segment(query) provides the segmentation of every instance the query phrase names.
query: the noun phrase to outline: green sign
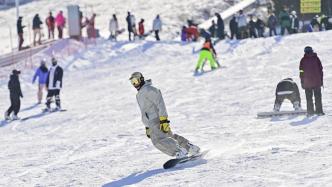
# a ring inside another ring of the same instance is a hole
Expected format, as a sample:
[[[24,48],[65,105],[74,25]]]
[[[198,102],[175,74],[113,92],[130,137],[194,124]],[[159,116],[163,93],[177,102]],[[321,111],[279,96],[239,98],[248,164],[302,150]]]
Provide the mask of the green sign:
[[[321,13],[321,0],[301,0],[301,4],[300,5],[301,9],[301,13],[303,14],[310,13]]]

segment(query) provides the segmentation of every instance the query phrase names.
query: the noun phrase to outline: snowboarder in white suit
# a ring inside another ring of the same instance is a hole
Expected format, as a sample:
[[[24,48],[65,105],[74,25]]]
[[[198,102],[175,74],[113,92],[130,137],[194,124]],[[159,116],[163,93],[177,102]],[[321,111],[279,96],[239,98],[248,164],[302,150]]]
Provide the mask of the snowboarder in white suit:
[[[129,79],[138,92],[136,96],[137,101],[141,111],[142,117],[142,121],[145,125],[147,138],[150,138],[154,146],[161,151],[166,154],[178,158],[182,158],[189,155],[194,155],[199,153],[200,149],[198,146],[191,144],[188,140],[183,137],[173,133],[170,128],[168,116],[163,98],[160,90],[152,86],[151,80],[144,80],[143,75],[139,72],[134,72]]]

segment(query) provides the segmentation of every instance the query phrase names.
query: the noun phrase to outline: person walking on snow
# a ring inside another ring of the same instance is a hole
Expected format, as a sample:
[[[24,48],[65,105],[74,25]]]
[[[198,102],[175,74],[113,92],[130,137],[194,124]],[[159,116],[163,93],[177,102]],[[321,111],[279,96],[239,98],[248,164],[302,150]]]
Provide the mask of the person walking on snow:
[[[303,58],[301,59],[299,68],[300,72],[301,85],[303,89],[305,89],[306,98],[307,106],[307,115],[310,116],[314,115],[315,112],[318,115],[325,115],[323,111],[322,102],[321,88],[323,85],[323,68],[320,60],[317,55],[310,46],[306,46],[304,50],[305,53]],[[312,97],[314,96],[315,98],[315,111],[314,108],[313,101]]]
[[[151,139],[154,146],[162,152],[170,156],[174,156],[177,158],[182,158],[189,155],[194,155],[199,153],[200,149],[198,146],[192,144],[188,140],[181,136],[172,132],[170,126],[167,112],[165,104],[160,90],[152,86],[151,80],[145,80],[141,72],[134,72],[129,79],[131,83],[138,91],[136,97],[138,105],[139,105],[142,117],[142,122],[144,123],[146,131],[146,136]]]
[[[58,13],[55,19],[55,23],[57,27],[58,31],[58,38],[61,39],[63,38],[63,30],[65,26],[66,21],[62,11],[58,11],[60,12]]]
[[[159,15],[157,15],[155,19],[153,21],[153,27],[152,29],[155,33],[155,37],[158,42],[160,40],[159,33],[162,29],[162,22]]]
[[[52,101],[52,98],[55,97],[56,109],[57,110],[61,110],[60,99],[60,91],[62,87],[63,70],[57,63],[57,61],[53,56],[52,61],[52,66],[50,67],[48,75],[46,81],[46,85],[48,92],[47,94],[46,111],[50,111],[51,110],[50,105]]]
[[[199,60],[198,61],[195,69],[195,73],[198,73],[199,69],[201,71],[203,71],[203,65],[206,59],[207,60],[210,62],[210,66],[212,70],[217,68],[218,66],[218,65],[215,59],[216,59],[216,52],[214,48],[210,38],[206,38],[205,43],[204,41],[203,47],[200,52],[199,56]]]
[[[297,84],[291,78],[287,78],[285,79],[284,79],[278,83],[275,94],[276,96],[274,107],[273,111],[278,112],[279,112],[284,99],[287,99],[291,101],[295,110],[300,110],[301,108],[301,102],[300,93]]]
[[[119,26],[117,18],[115,14],[113,14],[113,16],[109,23],[110,39],[115,41],[117,40],[116,38],[119,30]]]
[[[48,29],[48,39],[54,39],[54,35],[55,23],[55,19],[52,14],[52,12],[49,12],[49,16],[47,17],[45,21]]]
[[[38,91],[37,96],[38,100],[38,104],[41,104],[42,99],[43,95],[43,90],[46,89],[46,81],[48,74],[48,69],[46,65],[46,61],[45,60],[41,60],[39,68],[35,71],[35,73],[33,77],[32,83],[34,83],[38,76]]]
[[[20,118],[16,115],[18,115],[20,108],[21,103],[20,102],[20,97],[23,98],[23,96],[20,85],[19,77],[20,71],[15,69],[14,69],[11,74],[10,79],[8,83],[8,88],[10,92],[10,97],[11,105],[5,113],[5,120],[17,120]],[[14,112],[12,116],[12,118],[10,118],[10,116],[12,112]]]

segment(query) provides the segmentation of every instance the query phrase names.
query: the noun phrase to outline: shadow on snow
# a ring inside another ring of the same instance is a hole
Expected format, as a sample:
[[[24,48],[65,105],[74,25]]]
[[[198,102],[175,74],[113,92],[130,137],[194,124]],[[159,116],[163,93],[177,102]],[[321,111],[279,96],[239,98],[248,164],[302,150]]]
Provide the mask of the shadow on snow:
[[[148,178],[164,173],[176,171],[181,170],[183,170],[187,168],[191,168],[200,165],[205,164],[208,162],[204,159],[202,159],[200,160],[194,161],[182,164],[171,169],[165,169],[161,168],[149,170],[142,173],[138,172],[133,173],[128,176],[118,180],[105,184],[101,187],[116,187],[120,186],[133,185],[138,183]]]

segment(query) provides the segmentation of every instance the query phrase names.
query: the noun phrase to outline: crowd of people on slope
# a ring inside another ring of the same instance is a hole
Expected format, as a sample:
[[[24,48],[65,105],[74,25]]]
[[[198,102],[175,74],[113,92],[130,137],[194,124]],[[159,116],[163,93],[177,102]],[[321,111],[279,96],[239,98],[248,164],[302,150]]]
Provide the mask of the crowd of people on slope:
[[[43,112],[52,111],[51,106],[52,101],[53,103],[53,97],[55,98],[55,102],[56,106],[55,111],[61,111],[60,95],[60,91],[62,87],[63,69],[58,64],[57,60],[55,58],[51,58],[51,65],[49,69],[46,64],[46,60],[42,60],[39,67],[36,70],[32,80],[33,85],[38,78],[37,104],[41,104],[43,97],[43,90],[47,90],[46,103],[46,107]],[[19,76],[21,72],[20,70],[14,69],[10,75],[10,79],[8,83],[8,87],[10,94],[10,101],[11,105],[6,111],[4,115],[5,120],[19,120],[18,114],[20,110],[21,103],[20,99],[23,98],[22,90],[20,85]]]
[[[159,14],[157,15],[153,21],[152,28],[151,30],[146,30],[144,25],[145,21],[142,17],[138,23],[138,30],[135,16],[129,11],[127,12],[126,21],[127,25],[128,37],[129,41],[135,40],[138,39],[143,39],[152,33],[156,34],[155,35],[155,38],[158,42],[160,39],[160,33],[162,29],[162,22]],[[115,41],[117,40],[117,36],[123,32],[124,32],[124,29],[120,29],[118,21],[116,14],[113,14],[113,15],[109,23],[109,30],[110,34],[109,39]]]
[[[134,15],[129,11],[126,18],[128,34],[129,34],[129,41],[136,39],[143,39],[152,33],[154,33],[156,41],[160,41],[160,33],[162,30],[162,20],[158,14],[153,21],[152,28],[153,29],[149,30],[145,29],[144,22],[145,21],[143,18],[137,23]],[[59,11],[55,18],[50,10],[49,14],[45,20],[45,23],[47,27],[48,35],[48,39],[55,39],[54,37],[55,29],[57,29],[58,35],[58,39],[62,39],[64,34],[63,33],[64,29],[66,26],[66,19],[63,14],[63,11]],[[80,12],[80,24],[81,30],[86,27],[87,39],[95,38],[99,37],[99,33],[95,26],[95,21],[97,14],[93,13],[90,18],[87,17],[83,18],[82,12]],[[42,38],[44,35],[42,26],[44,23],[37,13],[33,18],[32,22],[33,40],[33,46],[40,45]],[[119,27],[118,19],[115,13],[109,21],[109,33],[110,31],[109,39],[115,41],[117,40],[117,36],[125,31]],[[23,25],[23,16],[19,16],[17,23],[17,30],[19,41],[18,51],[29,47],[23,47],[24,39],[24,29],[27,25]],[[138,25],[138,29],[137,29],[136,25]]]
[[[308,22],[299,19],[296,12],[294,10],[289,13],[289,9],[285,6],[279,13],[277,17],[272,11],[269,11],[268,17],[266,21],[260,16],[255,16],[252,14],[246,15],[241,9],[237,14],[233,16],[229,22],[229,27],[230,33],[225,32],[225,27],[224,22],[220,14],[216,13],[217,23],[213,19],[210,27],[207,30],[198,28],[198,24],[194,24],[192,20],[188,20],[188,26],[183,26],[181,32],[181,41],[197,41],[198,37],[209,38],[215,38],[221,40],[227,37],[231,39],[236,39],[255,38],[278,35],[293,34],[303,32],[315,32],[328,30],[332,30],[332,19],[324,15],[316,15]]]
[[[64,16],[62,11],[59,11],[55,18],[54,16],[53,18],[52,12],[49,12],[49,14],[45,20],[45,23],[47,27],[48,33],[48,39],[54,39],[54,34],[55,28],[57,28],[58,34],[58,38],[61,39],[63,38],[63,29],[65,28],[66,20]],[[44,35],[42,29],[42,25],[44,24],[39,15],[40,14],[35,14],[32,21],[33,41],[33,46],[39,45],[41,44],[41,40]],[[24,29],[27,25],[23,25],[23,16],[19,16],[16,26],[17,26],[17,30],[19,41],[19,43],[18,50],[22,50],[28,47],[23,47],[24,39]]]

